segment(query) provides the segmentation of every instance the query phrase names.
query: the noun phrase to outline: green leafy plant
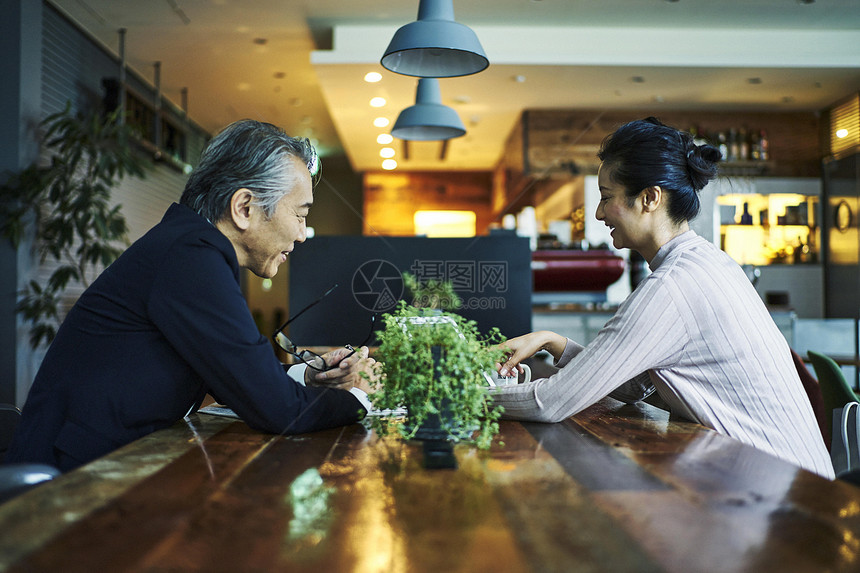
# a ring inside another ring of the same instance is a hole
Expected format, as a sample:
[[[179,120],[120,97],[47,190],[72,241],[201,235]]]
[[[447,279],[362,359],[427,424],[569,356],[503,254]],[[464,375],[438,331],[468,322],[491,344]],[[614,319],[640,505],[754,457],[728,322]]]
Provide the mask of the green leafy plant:
[[[403,275],[404,286],[412,293],[413,297],[412,306],[420,308],[424,308],[448,310],[455,310],[461,306],[461,300],[454,290],[451,282],[431,279],[422,283],[415,276],[405,272]]]
[[[0,231],[17,248],[28,234],[30,227],[34,228],[34,247],[39,253],[41,262],[52,261],[58,264],[44,285],[32,279],[23,291],[16,310],[31,324],[30,345],[36,349],[43,341],[50,344],[56,333],[63,293],[71,281],[76,281],[87,287],[100,266],[108,266],[127,245],[127,225],[119,205],[110,206],[111,189],[126,175],[143,176],[146,163],[132,147],[135,136],[134,129],[119,121],[116,113],[103,115],[97,111],[73,114],[68,104],[63,111],[49,116],[41,123],[49,163],[37,162],[17,173],[11,173],[0,188]]]
[[[396,424],[383,417],[375,417],[370,423],[381,436],[394,430],[405,439],[415,438],[427,423],[438,424],[438,432],[457,438],[474,438],[479,448],[488,448],[498,431],[498,421],[503,409],[492,404],[485,375],[494,371],[495,365],[504,356],[504,351],[494,346],[505,340],[495,327],[486,337],[482,337],[475,322],[453,313],[409,305],[401,301],[394,312],[382,316],[384,327],[378,334],[379,348],[375,354],[377,379],[371,399],[375,408],[390,411],[404,406],[407,411],[406,423]],[[442,289],[453,291],[448,283]]]

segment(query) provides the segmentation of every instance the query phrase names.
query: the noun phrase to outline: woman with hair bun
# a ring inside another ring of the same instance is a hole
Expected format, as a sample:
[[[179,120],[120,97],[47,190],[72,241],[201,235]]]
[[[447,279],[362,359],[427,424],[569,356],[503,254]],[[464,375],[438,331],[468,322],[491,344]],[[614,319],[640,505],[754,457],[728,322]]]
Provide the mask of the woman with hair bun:
[[[652,271],[637,287],[587,347],[547,330],[507,340],[508,358],[499,368],[502,376],[514,371],[522,361],[543,349],[552,354],[560,370],[552,376],[517,385],[500,386],[494,400],[505,408],[504,418],[556,423],[609,395],[629,402],[644,398],[656,391],[674,413],[828,478],[835,474],[809,401],[792,360],[790,348],[742,269],[725,253],[690,229],[689,223],[700,211],[698,192],[717,174],[721,153],[711,145],[695,145],[693,136],[649,118],[627,123],[605,139],[598,154],[601,164],[598,174],[600,198],[595,217],[610,228],[614,247],[634,249],[644,257]]]

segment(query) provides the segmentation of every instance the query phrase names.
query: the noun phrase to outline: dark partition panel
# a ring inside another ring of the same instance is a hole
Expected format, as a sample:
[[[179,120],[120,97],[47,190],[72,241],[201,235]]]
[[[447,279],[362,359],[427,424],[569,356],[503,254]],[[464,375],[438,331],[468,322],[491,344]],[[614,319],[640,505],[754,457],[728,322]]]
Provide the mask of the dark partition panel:
[[[860,318],[860,214],[860,156],[854,154],[841,159],[824,162],[824,199],[822,203],[822,243],[824,258],[825,314],[826,318]]]
[[[449,279],[464,303],[458,313],[476,322],[483,333],[496,325],[507,338],[530,332],[532,279],[530,266],[531,254],[527,239],[513,236],[457,238],[326,236],[313,238],[298,246],[290,256],[290,277],[289,290],[290,314],[294,315],[337,283],[339,287],[292,323],[289,330],[291,338],[298,346],[330,346],[361,343],[368,335],[372,314],[390,311],[400,299],[408,296],[403,287],[401,273],[408,272],[423,280],[432,279]]]

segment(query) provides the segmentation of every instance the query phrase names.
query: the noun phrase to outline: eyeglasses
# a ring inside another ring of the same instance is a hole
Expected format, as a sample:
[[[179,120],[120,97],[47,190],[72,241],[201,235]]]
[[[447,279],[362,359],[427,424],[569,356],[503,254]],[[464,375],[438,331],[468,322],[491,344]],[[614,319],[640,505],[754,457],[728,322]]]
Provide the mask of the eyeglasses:
[[[321,356],[309,350],[298,350],[298,348],[283,332],[290,323],[312,307],[316,305],[333,291],[339,285],[336,283],[317,299],[309,304],[279,327],[272,336],[273,341],[286,352],[311,368],[318,371],[324,371],[330,368]],[[371,325],[370,330],[366,338],[358,347],[364,346],[370,341],[373,336],[373,330],[377,314],[375,312],[371,317]],[[342,358],[341,360],[345,359],[354,354],[357,350],[351,345],[348,344],[344,346],[352,352]]]

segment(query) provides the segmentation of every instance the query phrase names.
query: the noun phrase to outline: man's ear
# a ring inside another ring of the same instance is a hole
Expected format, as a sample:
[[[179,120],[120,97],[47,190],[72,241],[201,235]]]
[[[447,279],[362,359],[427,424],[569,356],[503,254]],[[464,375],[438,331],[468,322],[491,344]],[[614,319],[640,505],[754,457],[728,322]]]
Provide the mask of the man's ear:
[[[651,212],[655,211],[662,201],[663,193],[661,186],[652,186],[644,189],[641,194],[640,199],[642,207],[644,212]]]
[[[253,208],[253,195],[251,191],[245,188],[241,188],[234,193],[231,198],[229,208],[229,215],[236,227],[242,230],[247,230],[250,225],[250,221]]]

